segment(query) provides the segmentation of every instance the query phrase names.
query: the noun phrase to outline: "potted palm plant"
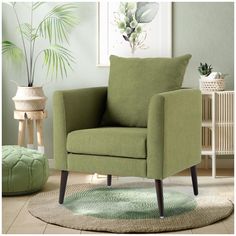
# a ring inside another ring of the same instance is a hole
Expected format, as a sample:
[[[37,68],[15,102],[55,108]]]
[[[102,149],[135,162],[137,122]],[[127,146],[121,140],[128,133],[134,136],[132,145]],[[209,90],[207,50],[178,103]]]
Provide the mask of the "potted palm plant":
[[[20,20],[17,10],[17,5],[21,3],[12,2],[7,4],[12,7],[12,8],[16,18],[18,26],[18,30],[22,45],[20,47],[8,40],[2,41],[2,52],[6,59],[10,59],[13,63],[22,62],[24,63],[26,70],[26,74],[27,82],[26,86],[18,86],[16,95],[13,99],[16,110],[22,110],[26,111],[35,110],[42,110],[45,108],[46,98],[43,91],[42,86],[34,86],[35,82],[35,72],[37,68],[39,58],[43,56],[43,65],[47,67],[47,75],[49,75],[53,78],[57,78],[58,76],[67,77],[67,71],[72,68],[72,65],[75,61],[71,51],[62,45],[66,41],[68,44],[68,36],[71,30],[76,26],[78,21],[74,10],[78,7],[74,4],[63,4],[57,5],[50,9],[39,22],[37,25],[33,25],[35,12],[39,10],[45,3],[41,2],[23,3],[31,5],[26,9],[30,9],[30,22],[22,23]],[[40,39],[46,39],[48,43],[47,47],[36,50],[36,45]]]

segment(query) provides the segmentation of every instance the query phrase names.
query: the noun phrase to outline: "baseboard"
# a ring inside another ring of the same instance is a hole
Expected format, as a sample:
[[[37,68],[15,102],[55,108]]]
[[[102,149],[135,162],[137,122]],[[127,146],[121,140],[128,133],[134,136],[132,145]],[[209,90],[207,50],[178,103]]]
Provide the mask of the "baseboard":
[[[216,158],[216,168],[223,169],[233,169],[234,167],[234,159],[231,158],[231,159]],[[208,158],[207,162],[203,156],[201,163],[197,166],[197,167],[201,169],[202,168],[211,168],[212,166],[212,162],[211,158]]]
[[[51,169],[55,169],[55,163],[54,159],[48,159],[49,165],[50,170]]]
[[[217,168],[226,169],[232,169],[234,166],[234,160],[232,159],[218,159],[217,157],[216,164]],[[207,168],[205,167],[211,168],[211,158],[208,158],[207,166],[205,160],[203,157],[201,163],[196,167],[199,168]],[[54,159],[48,159],[49,163],[49,168],[51,169],[55,169],[55,163]]]

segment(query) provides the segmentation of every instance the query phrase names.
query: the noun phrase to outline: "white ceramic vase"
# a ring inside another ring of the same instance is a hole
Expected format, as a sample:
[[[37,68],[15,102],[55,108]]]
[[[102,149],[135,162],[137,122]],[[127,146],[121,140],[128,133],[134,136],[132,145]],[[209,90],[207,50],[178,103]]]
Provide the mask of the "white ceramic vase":
[[[18,85],[16,95],[11,99],[14,101],[15,105],[15,109],[19,111],[35,111],[44,110],[45,108],[47,98],[44,94],[43,89],[42,87],[27,87],[19,86]]]

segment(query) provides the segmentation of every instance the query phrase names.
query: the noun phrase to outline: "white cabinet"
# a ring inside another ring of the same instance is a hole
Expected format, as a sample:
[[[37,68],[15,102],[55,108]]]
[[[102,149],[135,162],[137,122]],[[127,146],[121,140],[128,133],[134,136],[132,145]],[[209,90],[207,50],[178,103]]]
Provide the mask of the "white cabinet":
[[[218,92],[202,92],[202,150],[201,154],[205,156],[207,162],[207,158],[211,156],[212,162],[212,176],[215,177],[216,175],[216,155],[230,155],[234,154],[234,100],[234,91],[220,91]]]

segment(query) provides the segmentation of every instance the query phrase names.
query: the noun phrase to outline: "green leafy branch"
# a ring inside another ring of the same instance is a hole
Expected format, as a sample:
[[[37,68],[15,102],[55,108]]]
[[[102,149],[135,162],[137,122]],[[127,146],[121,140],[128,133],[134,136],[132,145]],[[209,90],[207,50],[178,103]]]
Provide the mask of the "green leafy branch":
[[[133,54],[137,48],[144,49],[145,47],[144,43],[146,39],[147,35],[147,34],[143,29],[143,25],[149,23],[154,19],[157,14],[159,5],[155,2],[121,2],[119,8],[119,12],[114,12],[115,21],[122,35],[123,39],[129,43],[131,50]]]

